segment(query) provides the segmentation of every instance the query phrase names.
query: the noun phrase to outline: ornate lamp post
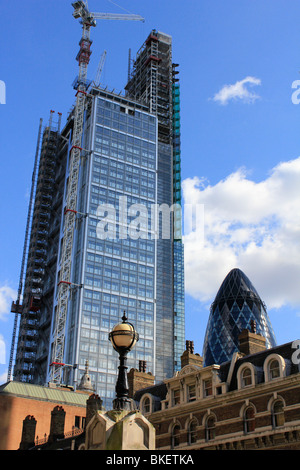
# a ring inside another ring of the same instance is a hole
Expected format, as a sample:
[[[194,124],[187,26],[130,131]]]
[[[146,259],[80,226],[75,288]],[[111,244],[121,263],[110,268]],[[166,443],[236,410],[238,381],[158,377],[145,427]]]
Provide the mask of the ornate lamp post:
[[[127,375],[127,355],[132,349],[139,339],[139,336],[134,327],[131,323],[127,322],[127,318],[124,310],[124,314],[122,318],[123,322],[115,326],[109,334],[109,338],[114,348],[119,354],[120,365],[118,366],[119,372],[116,387],[116,398],[113,402],[113,406],[114,410],[128,410],[130,411],[135,409],[134,401],[128,397],[129,391]]]

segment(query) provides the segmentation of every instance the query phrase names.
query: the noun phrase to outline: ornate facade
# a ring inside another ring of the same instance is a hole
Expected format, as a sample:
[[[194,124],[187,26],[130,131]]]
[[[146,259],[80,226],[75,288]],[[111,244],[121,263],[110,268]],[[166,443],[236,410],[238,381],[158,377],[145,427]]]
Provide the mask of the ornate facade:
[[[141,410],[156,428],[156,446],[158,450],[174,449],[178,450],[223,449],[241,450],[270,449],[300,449],[300,368],[292,359],[295,352],[294,343],[289,343],[269,349],[265,348],[265,338],[248,330],[243,330],[239,337],[239,351],[233,354],[232,359],[220,365],[215,364],[202,368],[202,357],[186,350],[183,356],[183,368],[173,377],[164,381],[164,385],[155,385],[139,391],[135,395]]]

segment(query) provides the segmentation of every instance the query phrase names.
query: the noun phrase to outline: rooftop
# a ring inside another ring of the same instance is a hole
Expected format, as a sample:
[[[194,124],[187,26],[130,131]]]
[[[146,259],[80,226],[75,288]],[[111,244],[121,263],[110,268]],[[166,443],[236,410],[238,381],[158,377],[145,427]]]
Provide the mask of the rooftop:
[[[84,393],[75,392],[71,390],[63,389],[57,387],[53,388],[45,386],[36,385],[14,381],[9,382],[5,383],[0,386],[0,395],[7,395],[16,396],[24,398],[35,399],[39,400],[46,401],[56,402],[60,404],[79,406],[85,407],[88,395]]]

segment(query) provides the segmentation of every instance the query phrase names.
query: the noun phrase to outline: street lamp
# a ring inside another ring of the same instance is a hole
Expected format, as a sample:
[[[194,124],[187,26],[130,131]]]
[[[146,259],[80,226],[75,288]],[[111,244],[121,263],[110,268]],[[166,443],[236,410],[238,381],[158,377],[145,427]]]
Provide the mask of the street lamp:
[[[115,326],[109,334],[109,338],[114,348],[119,354],[120,365],[118,366],[119,372],[116,387],[116,398],[113,402],[113,410],[128,410],[130,411],[135,409],[134,401],[128,397],[129,391],[127,375],[127,355],[132,349],[139,339],[139,336],[134,327],[131,323],[127,322],[127,318],[124,310],[124,314],[122,318],[123,322]]]

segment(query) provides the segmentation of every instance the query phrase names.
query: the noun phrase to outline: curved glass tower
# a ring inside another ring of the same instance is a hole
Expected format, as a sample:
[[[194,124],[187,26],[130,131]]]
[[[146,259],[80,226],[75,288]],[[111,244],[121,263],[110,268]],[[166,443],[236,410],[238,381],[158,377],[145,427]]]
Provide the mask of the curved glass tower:
[[[231,359],[234,352],[238,351],[238,337],[243,329],[251,329],[251,324],[255,321],[257,333],[262,335],[266,340],[266,347],[269,348],[276,346],[276,342],[274,332],[264,304],[260,298],[256,290],[249,279],[241,270],[236,268],[230,271],[224,280],[212,304],[204,340],[203,357],[205,366],[213,364],[220,364]]]

